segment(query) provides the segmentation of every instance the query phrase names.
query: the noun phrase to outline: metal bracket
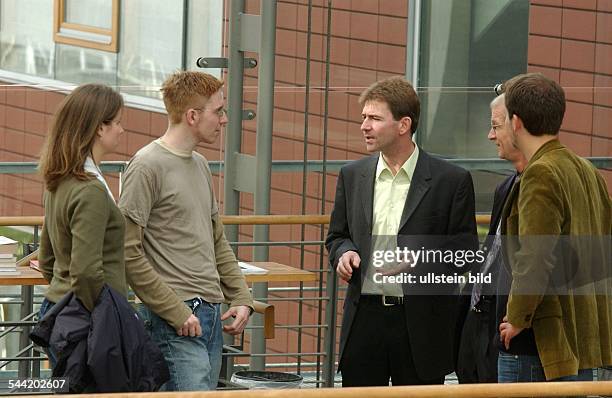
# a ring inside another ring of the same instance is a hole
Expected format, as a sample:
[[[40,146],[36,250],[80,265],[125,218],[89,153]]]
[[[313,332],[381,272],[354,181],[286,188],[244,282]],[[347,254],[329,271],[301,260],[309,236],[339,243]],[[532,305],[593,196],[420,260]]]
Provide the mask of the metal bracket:
[[[240,26],[240,46],[241,51],[247,51],[258,52],[260,51],[261,25],[261,19],[260,15],[241,13],[238,19]]]
[[[256,173],[255,174],[257,168],[255,156],[242,153],[234,153],[235,174],[234,179],[234,189],[241,192],[247,192],[252,193],[255,191]]]
[[[228,59],[223,57],[199,57],[196,62],[196,65],[201,68],[228,68]],[[254,58],[244,58],[244,62],[243,67],[245,69],[255,68],[259,62]]]

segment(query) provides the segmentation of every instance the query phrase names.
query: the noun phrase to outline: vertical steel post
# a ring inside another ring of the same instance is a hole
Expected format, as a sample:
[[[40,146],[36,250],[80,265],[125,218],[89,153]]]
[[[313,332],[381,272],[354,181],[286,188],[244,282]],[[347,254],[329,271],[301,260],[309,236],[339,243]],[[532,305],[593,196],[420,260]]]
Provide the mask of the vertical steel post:
[[[276,0],[261,1],[260,11],[261,25],[257,102],[258,112],[256,143],[256,184],[254,194],[254,200],[255,214],[264,215],[270,212],[270,200],[272,149],[273,119],[274,101],[276,24],[277,4]],[[255,354],[265,353],[265,342],[262,328],[255,328],[252,333],[251,351]],[[254,229],[254,241],[269,241],[269,225],[256,225]],[[268,261],[268,247],[257,245],[254,249],[254,261]],[[267,283],[253,284],[253,297],[267,297]],[[250,363],[252,370],[264,369],[265,365],[265,357],[252,357]],[[259,315],[255,315],[253,325],[258,325],[264,319]]]
[[[408,7],[407,34],[406,42],[407,46],[406,57],[406,69],[405,76],[413,85],[416,89],[418,85],[419,71],[420,34],[421,14],[421,0],[409,0]]]
[[[335,352],[335,322],[337,287],[335,277],[336,275],[331,268],[332,264],[328,264],[328,272],[327,287],[329,293],[330,283],[332,284],[326,308],[327,330],[325,335],[326,339],[324,344],[326,355],[323,366],[323,373],[325,378],[325,382],[324,386],[328,387],[334,386]],[[323,156],[321,194],[321,214],[325,214],[327,169],[328,120],[329,116],[329,95],[330,73],[331,44],[332,14],[332,0],[327,0],[327,7],[326,55],[325,76],[324,123]],[[321,245],[320,266],[322,271],[324,268],[323,245]],[[319,281],[319,291],[323,292],[323,273]],[[320,236],[321,241],[325,241],[324,229],[321,225]],[[320,338],[318,338],[317,351],[320,351]],[[317,377],[320,373],[320,366],[317,366]],[[317,321],[321,323],[321,312]]]
[[[241,151],[242,123],[244,56],[241,46],[241,16],[245,8],[245,0],[231,0],[230,3],[227,84],[227,98],[228,120],[225,137],[225,149],[223,170],[224,186],[224,202],[223,213],[231,215],[239,214],[240,192],[234,189],[236,180],[236,164],[233,156]],[[220,377],[230,380],[233,372],[234,357],[227,357]],[[239,225],[229,225],[224,227],[227,239],[231,242],[238,242]],[[234,337],[224,334],[224,344],[234,345]]]
[[[245,0],[231,0],[230,4],[228,57],[227,92],[228,121],[225,138],[225,150],[223,171],[224,183],[224,214],[235,215],[239,213],[240,192],[234,189],[236,176],[236,164],[233,156],[241,151],[242,116],[243,94],[243,70],[244,54],[240,47],[241,31],[241,15],[244,11],[245,5]],[[229,225],[224,227],[226,236],[229,241],[238,241],[238,225]]]
[[[407,49],[406,54],[406,68],[405,75],[406,79],[410,81],[418,94],[419,86],[419,61],[421,34],[421,25],[422,7],[421,0],[408,0],[408,11],[407,32],[406,45]],[[419,145],[421,145],[422,139],[420,134],[416,134],[412,139]]]
[[[22,320],[26,319],[33,311],[33,302],[34,286],[28,285],[21,286],[21,296],[22,300],[20,316]],[[30,344],[29,335],[31,327],[32,326],[26,325],[21,326],[21,330],[19,346],[19,350],[22,350]],[[19,361],[18,370],[18,377],[23,378],[27,378],[31,376],[31,361],[29,360]],[[31,356],[31,350],[27,350],[21,356]]]
[[[337,277],[335,272],[331,268],[327,274],[326,288],[329,301],[328,302],[326,308],[326,320],[327,328],[325,334],[325,342],[324,349],[327,354],[323,366],[324,387],[334,387],[335,375],[335,355],[337,332],[336,327],[338,291]]]

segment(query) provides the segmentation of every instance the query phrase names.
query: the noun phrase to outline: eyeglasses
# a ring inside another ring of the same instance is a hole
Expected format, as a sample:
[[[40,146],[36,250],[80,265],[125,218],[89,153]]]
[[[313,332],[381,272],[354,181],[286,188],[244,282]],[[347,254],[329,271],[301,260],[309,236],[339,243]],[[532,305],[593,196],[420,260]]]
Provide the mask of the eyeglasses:
[[[502,124],[497,124],[499,125],[491,125],[491,129],[495,132],[497,133],[497,129],[503,126]]]
[[[226,113],[225,107],[220,109],[216,111],[212,111],[220,118],[223,117]],[[196,111],[201,112],[205,111],[205,108],[190,108]]]

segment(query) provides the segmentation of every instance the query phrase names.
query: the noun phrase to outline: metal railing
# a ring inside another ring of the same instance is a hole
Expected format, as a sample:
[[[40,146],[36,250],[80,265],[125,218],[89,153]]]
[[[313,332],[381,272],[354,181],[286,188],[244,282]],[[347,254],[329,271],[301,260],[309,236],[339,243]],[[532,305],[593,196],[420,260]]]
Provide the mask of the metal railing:
[[[467,170],[497,171],[506,170],[512,170],[512,164],[505,160],[496,158],[445,158],[446,160]],[[351,162],[351,160],[308,160],[306,163],[306,172],[322,172],[325,166],[326,171],[331,173],[338,172],[345,165]],[[34,174],[38,172],[37,168],[38,162],[0,162],[0,174]],[[272,160],[272,172],[291,173],[295,172],[300,173],[304,172],[304,162],[299,160]],[[122,173],[127,165],[128,161],[106,161],[101,163],[101,170],[106,173]],[[612,157],[586,157],[594,166],[600,169],[612,169]],[[212,173],[222,173],[224,168],[224,161],[209,161],[209,165]]]
[[[243,241],[231,243],[236,249],[246,246],[282,246],[300,249],[300,268],[304,268],[304,253],[307,247],[313,247],[320,259],[318,267],[308,269],[319,274],[319,282],[313,285],[305,286],[303,282],[296,286],[275,286],[267,288],[267,297],[255,297],[276,303],[286,302],[298,307],[298,322],[278,323],[275,328],[297,334],[297,348],[291,352],[257,352],[253,356],[276,359],[265,365],[272,369],[291,369],[301,373],[305,370],[314,370],[315,376],[310,382],[318,386],[332,386],[335,378],[335,357],[334,353],[336,344],[337,312],[336,304],[338,296],[337,282],[328,269],[322,240],[288,241],[262,242]],[[322,234],[326,224],[329,223],[329,215],[312,215],[222,216],[222,221],[227,225],[308,225],[319,226]],[[509,170],[511,165],[507,162],[497,159],[456,159],[450,161],[472,170]],[[33,162],[0,162],[0,174],[35,174],[37,164]],[[0,217],[0,226],[32,226],[36,228],[41,225],[43,219],[40,215],[33,217]],[[301,161],[274,161],[272,172],[302,172],[305,163]],[[103,162],[102,167],[103,172],[122,173],[128,162],[118,161],[116,162]],[[589,158],[597,167],[612,168],[612,158]],[[327,171],[336,171],[348,161],[326,161]],[[304,308],[314,309],[316,322],[310,321],[303,322]],[[317,161],[308,161],[307,171],[320,171],[323,164]],[[209,162],[213,172],[223,172],[223,162]],[[316,341],[315,350],[301,350],[305,340]],[[477,215],[477,223],[488,224],[489,215]],[[253,331],[263,326],[256,324],[250,327]],[[285,362],[277,360],[286,356]],[[39,233],[35,228],[34,233]]]
[[[265,367],[289,369],[301,373],[307,370],[314,371],[314,379],[305,382],[317,385],[333,386],[335,379],[335,333],[323,333],[337,328],[337,281],[327,267],[309,270],[319,274],[319,286],[305,286],[301,282],[299,287],[268,287],[266,297],[254,297],[255,300],[267,301],[272,303],[287,302],[302,308],[307,303],[316,309],[317,323],[303,323],[301,318],[297,323],[275,324],[277,330],[286,330],[301,336],[301,340],[314,339],[318,350],[303,351],[300,343],[287,352],[272,352],[252,353],[250,357],[275,358],[288,358],[285,362],[274,361]],[[18,331],[13,324],[3,323],[14,328],[6,332],[20,332],[20,350],[14,357],[0,359],[6,361],[4,365],[16,360],[20,361],[20,374],[27,376],[39,373],[38,368],[29,366],[26,362],[34,358],[29,354],[32,348],[27,339],[31,323],[25,322],[33,317],[34,291],[33,286],[23,286],[19,303],[22,307],[21,318],[18,322],[22,328]],[[276,225],[326,225],[329,221],[329,215],[271,215],[267,216],[220,216],[223,223],[237,225],[255,225],[259,224]],[[0,217],[0,226],[42,226],[43,216],[31,216],[29,217]],[[255,243],[273,246],[277,244],[302,248],[306,245],[318,246],[323,254],[322,241],[286,241],[282,242],[254,242]],[[488,223],[489,215],[478,215],[478,222]],[[252,242],[233,242],[238,245],[248,245]],[[253,330],[264,327],[256,324],[249,328]],[[20,265],[25,265],[28,259],[23,259]],[[323,321],[323,313],[330,315]],[[322,283],[325,279],[324,289]]]

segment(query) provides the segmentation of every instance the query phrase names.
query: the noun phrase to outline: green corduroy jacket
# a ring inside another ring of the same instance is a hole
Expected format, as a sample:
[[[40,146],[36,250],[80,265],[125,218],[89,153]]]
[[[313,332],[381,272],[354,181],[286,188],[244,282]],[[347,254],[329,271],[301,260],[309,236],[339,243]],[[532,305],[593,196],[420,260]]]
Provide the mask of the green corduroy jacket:
[[[556,139],[543,145],[534,155],[521,175],[520,182],[513,187],[502,214],[502,234],[506,236],[504,247],[505,263],[513,277],[507,309],[508,320],[513,326],[533,329],[538,353],[548,380],[575,374],[580,370],[612,364],[612,284],[610,278],[601,278],[601,270],[609,276],[611,266],[609,241],[612,230],[612,205],[604,180],[591,163],[571,152]],[[571,288],[554,290],[552,280],[570,274],[569,279],[582,282]],[[565,241],[564,251],[555,250],[554,237],[560,237]],[[585,242],[598,242],[596,247],[586,247]],[[570,239],[574,244],[566,245]]]

